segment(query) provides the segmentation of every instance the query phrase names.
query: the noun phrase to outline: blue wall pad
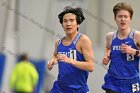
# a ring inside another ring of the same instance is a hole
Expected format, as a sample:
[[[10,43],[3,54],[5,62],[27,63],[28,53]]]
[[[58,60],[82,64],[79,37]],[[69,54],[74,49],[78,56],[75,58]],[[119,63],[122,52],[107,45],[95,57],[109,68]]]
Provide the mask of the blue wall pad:
[[[5,62],[5,58],[6,58],[4,54],[0,54],[0,88],[1,90],[2,79],[4,70]]]
[[[33,63],[34,64],[39,74],[39,80],[36,88],[35,93],[40,93],[41,87],[43,84],[44,79],[46,72],[46,61],[44,60],[30,60],[32,64]]]

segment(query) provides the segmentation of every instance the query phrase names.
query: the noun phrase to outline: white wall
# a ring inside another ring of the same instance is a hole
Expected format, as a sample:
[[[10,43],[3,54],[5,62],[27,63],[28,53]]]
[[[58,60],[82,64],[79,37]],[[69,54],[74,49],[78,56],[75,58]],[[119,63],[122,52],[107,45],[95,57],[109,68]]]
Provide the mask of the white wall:
[[[50,34],[46,31],[45,27],[46,28],[50,29],[46,24],[48,21],[47,16],[49,13],[49,11],[48,6],[50,1],[48,0],[20,0],[20,4],[19,11],[21,14],[19,16],[19,51],[20,53],[25,52],[29,53],[30,57],[37,58],[42,58],[42,46],[44,42],[43,43],[44,35]]]
[[[0,51],[3,49],[1,49],[3,46],[4,40],[5,36],[4,38],[5,34],[6,23],[7,15],[7,11],[8,11],[5,6],[6,5],[8,4],[8,0],[0,0],[0,11],[1,15],[0,20]]]

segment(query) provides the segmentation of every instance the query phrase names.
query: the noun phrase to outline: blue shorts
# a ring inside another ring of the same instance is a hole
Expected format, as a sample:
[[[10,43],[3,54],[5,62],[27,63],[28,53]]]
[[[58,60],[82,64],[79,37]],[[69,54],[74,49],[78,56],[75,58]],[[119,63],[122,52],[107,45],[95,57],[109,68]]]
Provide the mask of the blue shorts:
[[[55,81],[53,87],[50,92],[51,93],[89,93],[87,89],[83,88],[77,89],[66,87],[59,85],[57,81]]]
[[[140,78],[139,77],[132,79],[122,79],[124,80],[120,79],[117,79],[106,75],[105,78],[105,83],[102,87],[104,90],[109,89],[110,89],[117,92],[118,93],[140,93]]]

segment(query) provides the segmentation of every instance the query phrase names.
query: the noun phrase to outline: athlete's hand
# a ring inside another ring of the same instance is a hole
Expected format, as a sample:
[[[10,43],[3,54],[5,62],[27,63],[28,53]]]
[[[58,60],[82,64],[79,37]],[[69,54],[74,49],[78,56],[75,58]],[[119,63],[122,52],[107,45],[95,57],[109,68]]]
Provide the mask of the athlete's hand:
[[[120,48],[121,48],[122,53],[125,53],[134,55],[136,50],[132,48],[131,47],[131,46],[125,44],[121,44]]]
[[[52,60],[48,61],[48,62],[47,66],[49,70],[51,70],[56,62],[54,61],[56,60]]]
[[[58,60],[64,62],[72,64],[73,60],[74,59],[69,58],[64,54],[58,54],[57,57]]]
[[[109,56],[105,56],[102,61],[103,64],[106,65],[109,63],[110,59],[110,57]]]

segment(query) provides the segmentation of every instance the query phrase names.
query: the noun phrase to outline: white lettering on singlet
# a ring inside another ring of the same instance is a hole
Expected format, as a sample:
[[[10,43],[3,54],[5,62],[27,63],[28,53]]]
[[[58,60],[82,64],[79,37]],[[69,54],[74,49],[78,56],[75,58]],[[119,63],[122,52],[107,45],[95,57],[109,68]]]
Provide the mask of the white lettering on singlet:
[[[70,52],[58,52],[58,54],[64,54],[68,57],[76,60],[77,59],[76,50],[70,50]]]
[[[69,57],[70,56],[70,52],[58,52],[58,54],[64,54]]]
[[[121,50],[120,46],[113,46],[113,50]]]
[[[113,48],[113,50],[121,50],[120,44],[118,47],[118,45],[114,45]],[[132,46],[130,45],[129,45],[130,47]]]

